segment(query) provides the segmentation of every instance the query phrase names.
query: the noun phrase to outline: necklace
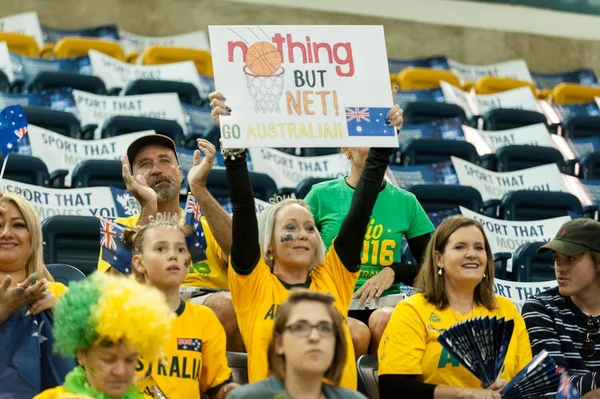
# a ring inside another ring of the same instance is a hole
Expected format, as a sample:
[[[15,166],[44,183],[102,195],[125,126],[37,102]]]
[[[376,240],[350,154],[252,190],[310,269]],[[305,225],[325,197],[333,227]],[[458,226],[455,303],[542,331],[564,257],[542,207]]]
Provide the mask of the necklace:
[[[450,305],[449,306],[449,307],[451,311],[457,322],[461,322],[460,321],[457,315]],[[472,319],[474,315],[474,302],[472,305],[472,309],[470,313],[470,319]]]

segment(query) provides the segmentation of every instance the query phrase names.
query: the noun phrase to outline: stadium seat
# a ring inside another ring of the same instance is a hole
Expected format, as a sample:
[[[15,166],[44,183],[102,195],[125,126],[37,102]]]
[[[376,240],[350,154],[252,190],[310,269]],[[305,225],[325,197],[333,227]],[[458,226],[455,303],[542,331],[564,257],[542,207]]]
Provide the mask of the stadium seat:
[[[192,60],[195,64],[198,72],[202,75],[212,77],[213,73],[212,58],[210,53],[206,51],[197,49],[171,47],[155,46],[149,46],[141,56],[143,65],[154,65],[171,63]]]
[[[325,181],[332,180],[331,178],[319,177],[311,177],[301,181],[297,186],[295,190],[295,196],[299,199],[303,199],[307,196],[311,189],[314,184],[320,183]]]
[[[6,168],[3,178],[23,183],[44,187],[64,188],[64,177],[68,174],[68,170],[59,169],[50,174],[46,165],[41,159],[33,156],[11,153],[8,157]]]
[[[522,87],[529,87],[531,90],[533,95],[537,97],[537,90],[533,84],[529,82],[515,79],[490,76],[485,76],[477,81],[474,87],[477,94],[484,95],[494,94]]]
[[[498,148],[495,153],[497,172],[508,172],[549,164],[555,163],[563,173],[566,167],[563,156],[560,151],[555,148],[547,147],[535,147],[527,145],[511,145]]]
[[[72,113],[68,112],[54,110],[35,107],[23,107],[29,124],[44,128],[45,129],[50,130],[68,137],[79,138],[80,122]]]
[[[580,161],[579,177],[583,179],[594,180],[600,179],[600,152],[593,152],[583,156]]]
[[[13,53],[29,57],[35,58],[39,56],[39,50],[38,45],[34,37],[27,35],[17,33],[5,32],[0,31],[0,42],[6,42],[8,48],[11,53]]]
[[[177,93],[181,102],[192,105],[200,106],[202,102],[197,88],[193,84],[186,82],[159,80],[152,80],[140,79],[129,83],[125,89],[125,95],[136,95],[156,93]]]
[[[464,141],[427,138],[413,138],[401,144],[402,165],[407,166],[414,165],[429,164],[450,161],[452,156],[460,158],[472,163],[477,163],[479,157],[476,149],[471,143]]]
[[[497,108],[486,112],[483,116],[483,129],[489,131],[495,131],[511,129],[535,124],[547,122],[546,116],[538,112],[526,110]]]
[[[149,130],[153,130],[159,133],[170,137],[175,142],[177,146],[181,146],[185,145],[185,139],[183,129],[176,121],[163,119],[141,117],[129,116],[113,116],[105,121],[102,127],[102,138],[113,137],[129,133]]]
[[[72,173],[71,183],[71,187],[75,188],[88,187],[113,187],[126,189],[126,185],[122,177],[122,163],[118,160],[104,160],[88,159],[80,162],[74,169]]]
[[[552,89],[552,102],[559,104],[574,104],[595,102],[595,97],[600,97],[600,87],[583,86],[578,84],[570,83],[561,83]]]
[[[39,58],[48,59],[52,59],[55,45],[54,43],[46,43],[40,48],[39,53]]]
[[[125,55],[120,45],[115,41],[102,39],[82,37],[65,37],[58,41],[55,46],[53,52],[55,58],[70,58],[74,57],[87,56],[89,50],[92,49],[101,52],[121,61],[125,61]]]
[[[98,76],[85,75],[77,73],[67,72],[60,72],[42,71],[32,80],[28,87],[28,91],[33,92],[38,92],[49,89],[64,88],[70,87],[70,88],[87,92],[100,95],[106,95],[107,93],[104,82]]]
[[[9,80],[6,74],[0,70],[0,92],[10,92],[11,88],[11,85]]]
[[[461,122],[466,122],[467,118],[464,110],[459,106],[455,104],[421,101],[415,101],[407,104],[404,108],[404,112],[403,116],[405,124],[418,124],[447,119],[459,118]]]
[[[404,91],[411,90],[420,90],[440,87],[440,81],[445,81],[457,87],[460,87],[460,81],[457,75],[452,72],[445,70],[434,69],[426,68],[410,67],[402,70],[398,75],[398,79],[400,83],[400,89]]]
[[[254,172],[249,172],[249,174],[255,197],[268,202],[275,194],[278,194],[278,189],[274,180],[266,174]],[[226,172],[224,168],[218,168],[214,167],[210,172],[207,178],[206,186],[213,196],[217,199],[229,199],[229,193],[226,176]]]
[[[512,280],[507,269],[508,264],[508,260],[512,258],[512,252],[499,252],[493,254],[494,260],[495,270],[494,277],[505,280]]]
[[[87,277],[80,270],[70,265],[66,264],[47,264],[46,267],[56,282],[62,283],[64,285],[68,287],[70,282],[80,281],[85,279]]]
[[[248,370],[247,353],[233,352],[228,351],[226,354],[228,365],[232,372],[233,382],[238,384],[243,385],[248,383]]]
[[[87,276],[96,271],[97,267],[100,248],[100,240],[99,223],[97,217],[91,216],[58,215],[45,219],[42,223],[44,258],[47,263],[63,263],[73,265]]]
[[[359,380],[358,385],[358,390],[369,399],[379,399],[378,376],[378,361],[377,356],[371,355],[362,355],[357,362],[357,367]]]
[[[546,242],[529,242],[516,249],[514,253],[512,264],[513,275],[516,281],[523,282],[539,282],[555,280],[556,278],[554,268],[554,260],[552,251],[547,251],[541,254],[537,254],[536,250]]]
[[[134,51],[126,55],[125,60],[128,63],[133,64],[137,64],[137,63],[140,53],[136,51]]]
[[[504,195],[500,202],[499,217],[505,220],[526,221],[539,220],[569,215],[569,211],[581,215],[584,213],[581,203],[577,197],[572,194],[564,192],[521,190],[510,192]]]
[[[562,124],[562,133],[566,138],[573,139],[579,138],[600,136],[600,116],[576,115],[571,115],[566,117]]]
[[[435,184],[418,184],[410,187],[408,191],[413,193],[424,209],[426,213],[438,212],[455,208],[462,206],[478,213],[483,213],[484,204],[481,195],[478,190],[470,186]]]

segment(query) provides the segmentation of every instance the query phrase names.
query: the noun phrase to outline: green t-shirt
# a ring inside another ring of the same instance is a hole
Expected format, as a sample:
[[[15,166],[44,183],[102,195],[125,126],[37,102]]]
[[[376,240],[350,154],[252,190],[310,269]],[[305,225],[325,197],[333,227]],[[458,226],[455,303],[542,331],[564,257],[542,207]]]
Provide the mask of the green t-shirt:
[[[368,279],[376,274],[384,267],[394,262],[399,262],[401,258],[403,236],[408,239],[432,232],[434,227],[421,205],[413,194],[387,182],[385,187],[379,194],[372,213],[367,229],[362,250],[360,275],[354,290],[360,288]],[[353,188],[346,183],[345,178],[339,178],[314,185],[305,199],[310,208],[325,245],[327,249],[338,234],[344,218],[349,210],[354,192]],[[399,284],[394,284],[382,295],[387,295],[399,292]]]

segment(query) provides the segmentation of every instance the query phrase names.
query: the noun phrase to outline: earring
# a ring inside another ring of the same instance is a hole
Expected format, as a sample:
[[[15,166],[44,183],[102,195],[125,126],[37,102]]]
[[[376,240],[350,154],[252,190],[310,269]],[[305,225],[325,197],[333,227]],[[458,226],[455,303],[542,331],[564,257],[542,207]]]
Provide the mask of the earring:
[[[483,274],[483,277],[485,280],[486,276],[485,271]]]
[[[441,276],[442,276],[443,272],[443,270],[444,269],[440,268],[438,270],[438,275]]]

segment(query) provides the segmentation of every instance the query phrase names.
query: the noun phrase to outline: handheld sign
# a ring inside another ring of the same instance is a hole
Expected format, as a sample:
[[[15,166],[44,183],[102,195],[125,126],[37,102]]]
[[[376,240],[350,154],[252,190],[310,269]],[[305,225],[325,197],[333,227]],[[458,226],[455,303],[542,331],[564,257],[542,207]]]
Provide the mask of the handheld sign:
[[[209,31],[216,89],[226,98],[227,105],[232,111],[230,116],[221,117],[221,135],[224,148],[275,147],[398,147],[396,131],[386,122],[387,114],[392,105],[392,97],[383,28],[379,26],[210,26]]]

